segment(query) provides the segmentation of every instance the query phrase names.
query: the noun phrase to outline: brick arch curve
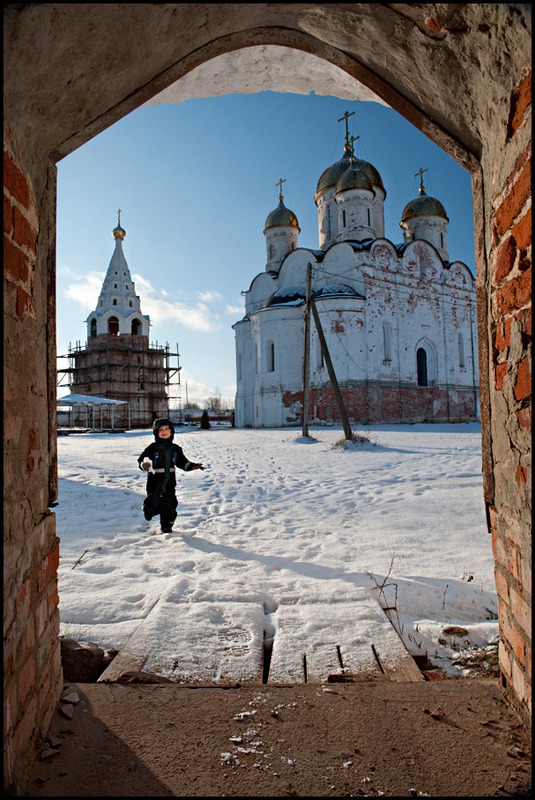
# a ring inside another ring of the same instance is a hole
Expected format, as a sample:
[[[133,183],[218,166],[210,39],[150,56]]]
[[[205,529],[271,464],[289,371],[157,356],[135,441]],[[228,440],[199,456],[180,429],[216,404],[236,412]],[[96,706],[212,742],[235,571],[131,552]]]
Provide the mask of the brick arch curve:
[[[366,85],[472,173],[476,240],[485,501],[495,557],[500,612],[502,685],[509,700],[530,725],[531,704],[530,427],[531,246],[530,175],[531,44],[528,8],[513,4],[445,5],[438,16],[436,6],[263,4],[132,4],[126,16],[122,5],[10,4],[4,16],[6,41],[4,99],[4,308],[5,369],[4,450],[14,454],[5,470],[5,522],[4,647],[6,663],[4,719],[5,783],[12,788],[22,787],[40,735],[45,734],[62,687],[58,642],[57,569],[59,550],[53,514],[47,509],[55,500],[55,400],[54,301],[55,163],[163,89],[214,57],[259,44],[285,46],[316,56]],[[48,362],[48,376],[38,374],[39,391],[29,391],[36,378],[23,365]],[[41,675],[40,664],[49,663],[47,683],[26,680],[28,674]]]

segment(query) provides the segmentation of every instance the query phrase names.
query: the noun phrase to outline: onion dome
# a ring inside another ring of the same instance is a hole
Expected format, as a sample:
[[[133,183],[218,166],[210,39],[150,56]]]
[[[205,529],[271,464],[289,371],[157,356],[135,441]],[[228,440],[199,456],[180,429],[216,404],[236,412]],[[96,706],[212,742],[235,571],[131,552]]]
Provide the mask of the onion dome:
[[[113,238],[117,240],[117,239],[124,240],[126,235],[126,231],[121,227],[120,222],[120,208],[118,214],[118,225],[113,229],[112,234]]]
[[[445,209],[441,202],[434,198],[427,196],[424,192],[416,198],[408,203],[403,210],[401,220],[405,221],[412,218],[420,216],[436,216],[441,217],[449,222]]]
[[[355,158],[353,161],[353,165],[357,167],[367,174],[373,186],[377,186],[382,189],[385,193],[386,198],[386,191],[384,187],[382,179],[379,173],[375,167],[370,163],[366,161],[359,159]]]
[[[369,174],[359,165],[356,160],[353,160],[348,168],[339,178],[336,184],[336,189],[335,194],[351,189],[362,189],[370,191],[375,194]]]
[[[401,223],[415,217],[426,216],[436,216],[444,219],[449,222],[445,209],[440,201],[426,194],[423,183],[423,172],[426,170],[421,170],[416,174],[420,174],[420,179],[419,196],[408,203],[403,210],[401,218]]]
[[[275,227],[294,227],[300,230],[297,218],[293,211],[289,210],[284,204],[282,196],[280,196],[278,207],[269,214],[265,223],[264,234],[267,229]]]
[[[343,156],[339,161],[329,167],[323,172],[318,181],[316,190],[316,194],[318,194],[327,188],[335,186],[339,178],[349,167],[352,154],[352,150],[350,145],[346,143]]]

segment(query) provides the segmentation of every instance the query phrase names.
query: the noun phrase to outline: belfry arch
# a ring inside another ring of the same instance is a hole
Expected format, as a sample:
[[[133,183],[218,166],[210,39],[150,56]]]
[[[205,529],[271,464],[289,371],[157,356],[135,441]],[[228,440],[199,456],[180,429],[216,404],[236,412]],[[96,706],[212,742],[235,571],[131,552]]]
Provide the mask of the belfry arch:
[[[484,489],[489,531],[495,555],[500,614],[500,664],[504,693],[528,725],[531,713],[531,525],[530,470],[531,436],[531,213],[530,190],[531,39],[529,7],[519,4],[370,5],[364,4],[132,4],[125,15],[123,4],[29,4],[9,4],[5,10],[4,183],[4,396],[4,492],[4,647],[6,668],[4,690],[4,779],[11,792],[24,788],[40,735],[45,735],[62,689],[58,633],[57,574],[59,551],[53,508],[56,501],[55,202],[56,163],[94,136],[182,78],[202,89],[202,71],[217,58],[238,59],[252,48],[260,48],[259,61],[248,73],[250,91],[278,89],[277,61],[270,62],[270,46],[313,57],[325,66],[313,75],[314,90],[337,94],[332,88],[358,81],[416,126],[471,173],[473,186]],[[285,72],[285,91],[305,91],[297,73]],[[228,91],[234,76],[223,72],[220,95]]]

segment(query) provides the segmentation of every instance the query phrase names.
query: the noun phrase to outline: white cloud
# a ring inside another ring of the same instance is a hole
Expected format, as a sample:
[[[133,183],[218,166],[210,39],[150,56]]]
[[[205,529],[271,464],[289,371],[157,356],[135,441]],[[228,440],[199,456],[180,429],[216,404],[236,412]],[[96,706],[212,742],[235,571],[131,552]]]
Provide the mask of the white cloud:
[[[158,326],[169,320],[193,330],[208,332],[216,331],[222,327],[217,315],[211,312],[203,302],[199,302],[194,305],[189,305],[183,302],[175,300],[170,300],[168,292],[164,290],[157,290],[150,281],[138,275],[132,275],[137,292],[141,299],[141,309],[143,314],[148,314],[151,320],[152,325]],[[105,276],[104,272],[91,272],[71,282],[63,292],[64,296],[80,304],[85,310],[89,312],[95,309]],[[206,296],[216,297],[219,293],[205,293]]]
[[[224,299],[222,294],[217,291],[206,291],[198,293],[198,297],[201,302],[205,302],[210,303],[208,302],[220,303]]]
[[[83,308],[89,312],[95,309],[105,275],[105,273],[99,272],[91,272],[86,274],[83,278],[79,278],[73,282],[67,285],[66,289],[62,292],[63,296],[75,301],[80,304]],[[61,293],[61,285],[59,288]]]

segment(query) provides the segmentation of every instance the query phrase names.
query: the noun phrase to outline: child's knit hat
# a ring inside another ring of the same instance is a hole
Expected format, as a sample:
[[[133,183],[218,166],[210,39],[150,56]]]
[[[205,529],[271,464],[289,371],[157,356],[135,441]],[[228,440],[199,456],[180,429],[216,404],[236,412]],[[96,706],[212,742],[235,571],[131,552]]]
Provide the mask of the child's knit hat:
[[[158,438],[159,429],[164,425],[170,426],[171,434],[171,440],[174,437],[175,429],[173,424],[170,419],[166,418],[161,418],[155,420],[153,424],[153,430],[156,441]]]

